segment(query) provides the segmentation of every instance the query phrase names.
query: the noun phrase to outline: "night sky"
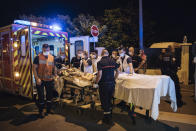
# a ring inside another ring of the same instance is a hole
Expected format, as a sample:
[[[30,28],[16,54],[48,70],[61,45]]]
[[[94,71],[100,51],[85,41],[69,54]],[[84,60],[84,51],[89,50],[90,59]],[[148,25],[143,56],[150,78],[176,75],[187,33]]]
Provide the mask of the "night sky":
[[[114,8],[123,7],[127,5],[128,0],[69,0],[2,0],[1,3],[0,13],[1,17],[0,27],[11,24],[20,14],[24,14],[28,15],[32,14],[38,16],[42,16],[53,17],[58,14],[68,15],[73,18],[77,16],[78,14],[83,13],[88,13],[95,16],[102,16],[104,13],[104,9],[110,9]],[[195,0],[143,0],[143,13],[147,12],[151,15],[152,19],[156,24],[154,28],[155,32],[156,32],[155,36],[157,37],[157,41],[173,41],[182,42],[183,36],[186,34],[188,38],[188,42],[196,41],[196,4]],[[138,0],[132,0],[137,4]],[[139,7],[134,7],[137,8]]]

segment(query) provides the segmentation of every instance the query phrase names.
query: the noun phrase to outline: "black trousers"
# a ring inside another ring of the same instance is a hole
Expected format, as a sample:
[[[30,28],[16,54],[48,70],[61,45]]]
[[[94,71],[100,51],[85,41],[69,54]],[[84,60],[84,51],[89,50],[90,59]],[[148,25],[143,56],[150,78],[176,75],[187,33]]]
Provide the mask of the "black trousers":
[[[100,83],[99,86],[99,91],[100,99],[102,107],[103,111],[104,109],[104,114],[111,114],[112,106],[112,100],[114,92],[115,86],[115,84],[113,83]]]
[[[47,111],[49,112],[51,110],[52,102],[53,95],[54,81],[42,81],[41,85],[36,85],[37,90],[38,94],[38,101],[39,105],[38,103],[39,112],[43,112],[43,107],[44,109],[45,102],[44,98],[45,98],[44,92],[44,88],[45,86],[46,93],[46,97]]]
[[[175,87],[176,93],[177,103],[181,102],[182,101],[182,97],[180,89],[179,77],[178,79],[177,73],[173,72],[175,73],[172,73],[169,75],[174,82],[175,83]]]

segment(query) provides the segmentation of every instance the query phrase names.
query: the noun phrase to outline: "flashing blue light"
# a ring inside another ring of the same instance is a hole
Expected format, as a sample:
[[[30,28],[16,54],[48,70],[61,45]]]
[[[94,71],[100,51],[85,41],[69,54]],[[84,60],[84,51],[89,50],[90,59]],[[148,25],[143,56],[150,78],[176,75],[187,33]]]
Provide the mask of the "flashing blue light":
[[[61,27],[57,25],[53,25],[52,28],[54,31],[59,31],[63,29]]]
[[[29,25],[31,25],[31,22],[22,20],[14,20],[14,24]]]

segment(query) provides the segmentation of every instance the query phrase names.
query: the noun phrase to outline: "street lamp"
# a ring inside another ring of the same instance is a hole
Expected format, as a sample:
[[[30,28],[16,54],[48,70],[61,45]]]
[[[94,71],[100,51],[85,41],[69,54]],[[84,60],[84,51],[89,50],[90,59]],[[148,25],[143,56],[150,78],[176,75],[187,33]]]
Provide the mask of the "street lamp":
[[[142,6],[142,0],[139,0],[139,41],[140,49],[143,49],[143,19]]]

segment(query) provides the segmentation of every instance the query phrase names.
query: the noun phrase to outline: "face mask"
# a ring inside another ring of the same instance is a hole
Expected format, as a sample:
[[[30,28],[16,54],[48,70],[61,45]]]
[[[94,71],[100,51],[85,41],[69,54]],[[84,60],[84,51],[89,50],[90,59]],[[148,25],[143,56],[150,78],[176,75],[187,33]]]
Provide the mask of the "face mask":
[[[82,57],[82,54],[78,54],[79,57]]]
[[[123,57],[125,56],[125,53],[121,53],[120,56]]]
[[[112,57],[115,58],[116,58],[116,55],[112,54]]]
[[[81,57],[83,60],[85,57],[85,55],[82,54]]]
[[[43,54],[44,56],[48,56],[49,55],[49,51],[47,51],[43,52]]]
[[[92,58],[95,59],[97,57],[94,55],[92,55]]]

